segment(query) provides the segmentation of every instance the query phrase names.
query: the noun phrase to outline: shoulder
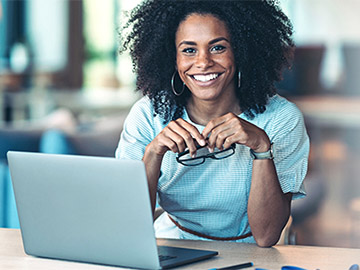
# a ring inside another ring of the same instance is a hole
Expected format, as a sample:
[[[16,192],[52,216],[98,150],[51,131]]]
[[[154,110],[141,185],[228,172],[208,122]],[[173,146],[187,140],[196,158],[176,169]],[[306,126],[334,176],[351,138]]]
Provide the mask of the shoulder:
[[[258,118],[258,121],[262,122],[271,123],[275,125],[282,123],[287,123],[291,122],[296,123],[303,122],[303,117],[302,113],[296,105],[292,102],[283,97],[278,95],[274,95],[274,96],[270,98],[266,106],[266,110],[262,114],[258,114],[255,118]]]
[[[292,116],[297,115],[301,116],[302,114],[300,110],[298,108],[294,103],[279,95],[274,95],[273,97],[269,98],[268,104],[266,105],[266,109],[265,114],[276,114],[283,113],[286,115],[282,115],[285,117],[290,115]]]
[[[162,130],[164,127],[164,120],[160,116],[156,114],[151,100],[146,96],[144,96],[135,103],[130,110],[124,125],[125,128],[134,128],[144,130],[154,130],[158,133],[158,130]]]
[[[144,96],[136,102],[135,103],[130,110],[130,113],[128,114],[134,114],[139,116],[139,114],[142,115],[153,115],[154,113],[153,107],[150,99],[146,96]]]
[[[256,115],[254,119],[251,120],[252,123],[264,129],[269,134],[273,134],[278,133],[278,135],[288,132],[296,128],[304,128],[304,121],[302,113],[294,103],[279,95],[275,95],[270,98],[266,106],[266,110],[262,113]]]
[[[127,130],[147,128],[152,125],[154,112],[153,111],[153,107],[149,98],[147,97],[143,97],[137,101],[131,108],[126,118],[124,125],[124,129]]]

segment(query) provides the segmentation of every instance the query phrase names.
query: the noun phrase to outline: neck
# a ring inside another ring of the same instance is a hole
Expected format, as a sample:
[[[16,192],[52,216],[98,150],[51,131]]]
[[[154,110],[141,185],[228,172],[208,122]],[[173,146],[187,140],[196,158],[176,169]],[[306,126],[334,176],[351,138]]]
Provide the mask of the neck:
[[[237,115],[241,114],[241,110],[239,106],[238,101],[234,96],[224,99],[220,100],[201,100],[191,97],[187,105],[187,111],[190,118],[194,123],[206,126],[207,123],[213,119],[221,116],[227,113],[231,112]]]

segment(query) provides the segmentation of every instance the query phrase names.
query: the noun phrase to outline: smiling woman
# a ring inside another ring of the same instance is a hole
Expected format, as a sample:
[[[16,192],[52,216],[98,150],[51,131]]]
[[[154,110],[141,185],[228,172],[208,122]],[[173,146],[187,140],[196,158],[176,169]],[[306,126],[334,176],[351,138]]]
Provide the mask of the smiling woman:
[[[122,52],[129,48],[137,77],[137,88],[146,96],[135,104],[127,118],[116,153],[118,158],[144,160],[153,210],[157,202],[165,211],[155,222],[155,230],[158,237],[254,242],[261,246],[270,246],[276,243],[289,216],[291,199],[306,195],[302,183],[306,173],[309,143],[301,113],[295,105],[276,94],[274,82],[279,80],[282,68],[289,65],[291,52],[293,48],[291,23],[273,1],[243,1],[147,0],[134,9],[125,28],[131,29],[130,33],[122,37]]]

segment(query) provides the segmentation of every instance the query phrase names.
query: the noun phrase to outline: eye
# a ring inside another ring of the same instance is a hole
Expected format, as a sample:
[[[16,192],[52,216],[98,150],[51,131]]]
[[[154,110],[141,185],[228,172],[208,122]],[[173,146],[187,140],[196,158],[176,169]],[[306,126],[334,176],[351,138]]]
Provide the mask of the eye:
[[[216,53],[220,53],[226,49],[226,47],[221,45],[216,45],[212,47],[211,50],[211,51]]]
[[[193,48],[184,48],[182,51],[183,53],[188,54],[193,54],[197,51]]]

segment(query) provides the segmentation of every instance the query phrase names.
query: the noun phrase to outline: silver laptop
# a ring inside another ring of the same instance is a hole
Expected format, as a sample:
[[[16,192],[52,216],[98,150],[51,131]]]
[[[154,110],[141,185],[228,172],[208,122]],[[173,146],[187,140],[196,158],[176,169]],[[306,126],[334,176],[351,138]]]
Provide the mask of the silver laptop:
[[[218,252],[191,249],[157,246],[153,226],[153,221],[144,164],[140,161],[120,160],[114,158],[92,157],[68,155],[60,155],[9,151],[8,157],[25,252],[30,255],[44,257],[103,264],[134,268],[158,269],[169,268],[216,256]]]

